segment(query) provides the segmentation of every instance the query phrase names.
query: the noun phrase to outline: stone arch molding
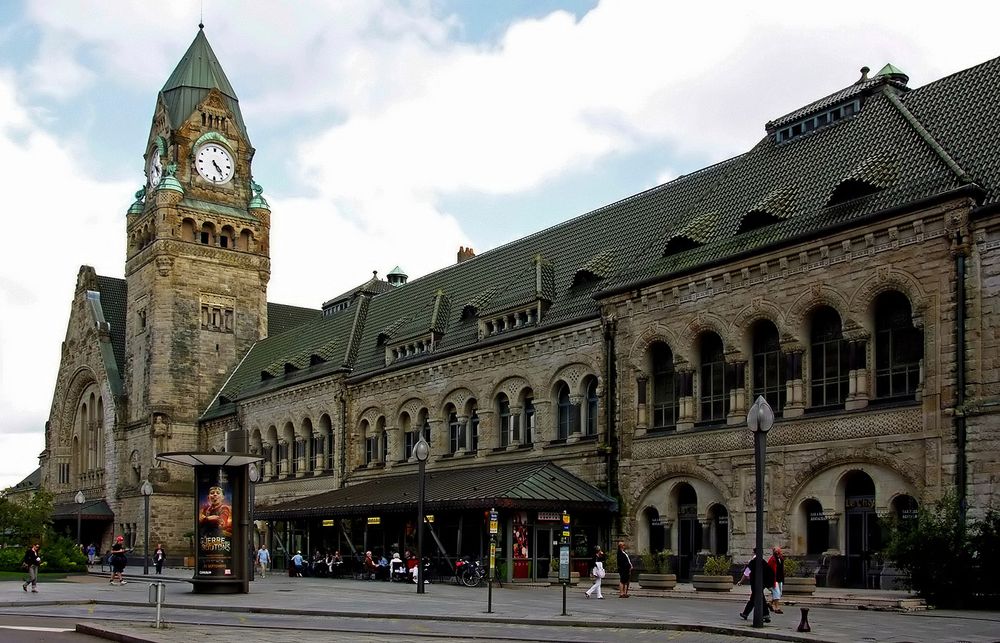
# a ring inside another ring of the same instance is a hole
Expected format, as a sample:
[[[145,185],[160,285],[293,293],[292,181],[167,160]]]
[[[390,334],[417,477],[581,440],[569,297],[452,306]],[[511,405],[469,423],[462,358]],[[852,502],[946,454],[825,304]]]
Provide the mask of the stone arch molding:
[[[883,266],[876,269],[876,274],[861,284],[853,295],[850,306],[850,312],[855,319],[864,319],[867,313],[878,296],[889,291],[896,291],[901,293],[909,299],[911,305],[914,322],[921,322],[918,326],[922,326],[923,315],[927,307],[927,295],[917,279],[908,272],[892,268],[888,266]]]
[[[404,412],[407,412],[410,418],[411,423],[415,423],[421,409],[430,407],[420,398],[414,397],[408,399],[400,405],[398,406],[394,416],[394,421],[398,421],[399,416]]]
[[[732,323],[732,336],[741,337],[745,335],[753,324],[761,320],[771,321],[776,327],[780,338],[791,335],[788,330],[784,311],[777,305],[763,298],[755,298],[737,313]]]
[[[450,403],[454,405],[458,413],[462,413],[464,411],[466,404],[469,400],[478,398],[468,385],[463,383],[456,386],[442,398],[440,406],[440,413],[444,415],[444,410]]]
[[[696,345],[698,337],[703,333],[708,332],[716,333],[721,339],[725,351],[731,350],[736,345],[731,334],[731,324],[720,316],[713,313],[700,312],[688,320],[679,339],[682,345],[678,347],[682,353],[690,356],[696,354]]]
[[[525,378],[518,376],[513,376],[503,380],[494,387],[491,400],[496,398],[501,393],[505,393],[512,404],[518,400],[521,392],[527,388],[532,388],[533,392],[535,389]]]
[[[370,406],[363,411],[358,417],[354,425],[359,425],[364,421],[368,421],[369,426],[375,426],[378,418],[385,415],[381,407],[377,406]]]
[[[644,368],[645,358],[654,342],[662,342],[669,346],[677,361],[679,354],[679,342],[677,336],[667,327],[659,323],[654,323],[641,332],[632,344],[627,355],[628,365],[634,370],[648,376]]]
[[[801,335],[805,325],[805,320],[809,313],[820,306],[828,306],[835,310],[841,318],[841,322],[845,331],[852,325],[849,302],[842,293],[830,286],[823,284],[815,284],[799,296],[790,307],[786,318],[787,326],[793,335],[797,334]]]
[[[579,362],[560,367],[552,376],[549,380],[548,386],[548,390],[555,390],[556,382],[563,381],[568,385],[572,394],[583,394],[583,382],[588,376],[597,378],[599,388],[602,384],[601,379],[594,369],[589,365]]]
[[[666,500],[675,486],[682,482],[693,483],[698,499],[698,512],[703,515],[711,505],[720,503],[728,506],[727,500],[732,494],[730,488],[723,479],[705,469],[691,465],[680,464],[662,465],[651,473],[647,481],[634,495],[634,506],[639,509],[633,513],[637,518],[646,507],[657,507],[662,514],[667,505]],[[654,503],[662,491],[664,502],[658,507]]]
[[[71,443],[77,408],[82,394],[89,386],[99,383],[92,369],[86,366],[81,366],[73,374],[70,379],[70,383],[63,398],[60,419],[59,435],[58,440],[60,445],[65,446]],[[105,410],[112,406],[106,401]],[[101,391],[103,396],[103,386]]]

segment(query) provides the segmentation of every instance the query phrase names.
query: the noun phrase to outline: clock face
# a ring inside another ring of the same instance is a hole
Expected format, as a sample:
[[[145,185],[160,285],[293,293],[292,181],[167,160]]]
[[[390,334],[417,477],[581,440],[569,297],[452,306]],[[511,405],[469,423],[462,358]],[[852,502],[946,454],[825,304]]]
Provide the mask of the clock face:
[[[162,162],[160,157],[159,148],[153,145],[148,154],[146,171],[147,177],[147,190],[153,190],[158,186],[162,177]]]
[[[215,143],[209,143],[199,148],[195,155],[195,165],[198,172],[205,180],[215,184],[225,184],[232,178],[234,171],[233,159],[228,150]]]

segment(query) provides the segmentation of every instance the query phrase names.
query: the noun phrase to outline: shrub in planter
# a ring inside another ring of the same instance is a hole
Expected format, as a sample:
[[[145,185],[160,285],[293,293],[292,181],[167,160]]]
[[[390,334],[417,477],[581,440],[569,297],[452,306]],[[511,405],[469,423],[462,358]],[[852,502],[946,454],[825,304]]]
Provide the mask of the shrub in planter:
[[[733,585],[732,566],[731,559],[725,556],[708,556],[706,560],[701,574],[693,576],[692,583],[696,590],[707,591],[719,591],[726,592],[731,590]]]
[[[644,552],[641,556],[642,569],[638,581],[640,587],[655,589],[673,589],[676,585],[676,575],[671,572],[670,558],[671,554],[669,549],[656,552]]]
[[[793,558],[786,558],[784,561],[785,578],[783,582],[784,592],[787,594],[799,594],[810,595],[815,592],[816,584],[816,580],[814,576],[808,576],[806,567],[799,561]]]

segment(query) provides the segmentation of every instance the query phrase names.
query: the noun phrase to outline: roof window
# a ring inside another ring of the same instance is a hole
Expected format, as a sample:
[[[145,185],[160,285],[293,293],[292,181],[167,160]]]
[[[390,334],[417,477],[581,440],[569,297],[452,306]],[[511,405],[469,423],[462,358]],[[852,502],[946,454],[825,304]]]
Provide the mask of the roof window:
[[[790,124],[776,131],[775,137],[776,143],[782,143],[831,124],[849,118],[859,112],[861,108],[861,98],[855,98],[847,102],[837,105],[817,114],[812,115]]]

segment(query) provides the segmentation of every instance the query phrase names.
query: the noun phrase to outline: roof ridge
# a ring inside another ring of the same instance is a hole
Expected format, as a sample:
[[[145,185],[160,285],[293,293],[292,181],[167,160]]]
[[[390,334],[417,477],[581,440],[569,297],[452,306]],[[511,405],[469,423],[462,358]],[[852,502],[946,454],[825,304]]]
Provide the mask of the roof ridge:
[[[973,182],[971,176],[959,165],[907,107],[902,102],[896,94],[884,87],[882,92],[901,115],[907,123],[929,147],[964,184]]]

